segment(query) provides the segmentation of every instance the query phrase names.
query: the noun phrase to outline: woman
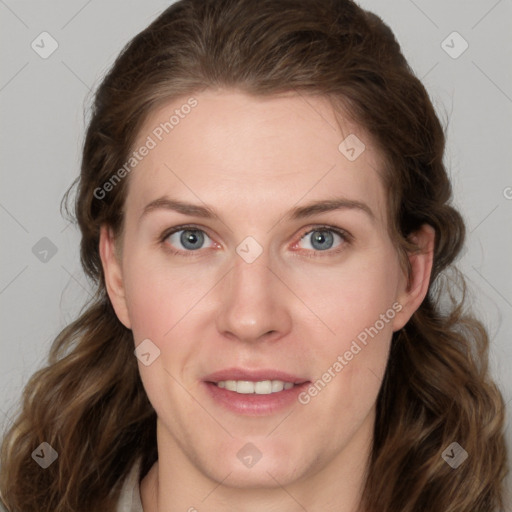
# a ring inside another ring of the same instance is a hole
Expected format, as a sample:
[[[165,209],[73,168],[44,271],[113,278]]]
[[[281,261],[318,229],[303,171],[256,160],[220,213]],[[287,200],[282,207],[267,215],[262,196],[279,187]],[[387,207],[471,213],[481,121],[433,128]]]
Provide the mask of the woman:
[[[180,0],[128,44],[98,89],[85,143],[74,211],[82,233],[81,258],[84,270],[97,285],[97,294],[80,317],[56,337],[47,368],[37,372],[25,388],[23,410],[3,441],[0,489],[10,511],[271,510],[335,510],[341,512],[496,511],[504,508],[503,480],[507,471],[503,398],[487,372],[488,335],[482,325],[464,309],[464,280],[451,266],[464,244],[464,220],[450,204],[452,190],[442,161],[446,137],[425,89],[408,66],[390,29],[377,17],[347,0],[260,0]]]

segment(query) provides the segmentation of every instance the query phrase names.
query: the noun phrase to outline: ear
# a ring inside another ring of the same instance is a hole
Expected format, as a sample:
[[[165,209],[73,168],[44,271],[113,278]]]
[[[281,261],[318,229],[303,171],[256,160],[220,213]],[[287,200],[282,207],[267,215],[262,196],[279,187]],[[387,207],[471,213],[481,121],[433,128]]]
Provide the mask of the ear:
[[[100,229],[99,251],[105,278],[106,287],[108,295],[118,318],[123,325],[131,330],[131,325],[126,302],[122,268],[115,249],[115,240],[111,228],[103,224]]]
[[[393,327],[393,332],[401,329],[409,320],[413,314],[419,307],[423,301],[428,291],[433,262],[434,247],[435,241],[435,231],[433,227],[425,223],[420,229],[409,236],[409,239],[419,247],[419,251],[409,254],[409,259],[411,270],[409,282],[405,277],[397,296],[397,301],[402,307],[394,318]]]

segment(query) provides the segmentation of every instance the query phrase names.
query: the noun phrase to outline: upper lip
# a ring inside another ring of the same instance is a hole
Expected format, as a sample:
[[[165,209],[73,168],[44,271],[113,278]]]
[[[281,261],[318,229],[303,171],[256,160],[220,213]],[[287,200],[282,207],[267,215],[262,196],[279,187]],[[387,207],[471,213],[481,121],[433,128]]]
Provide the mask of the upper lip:
[[[227,368],[210,374],[205,377],[203,381],[217,383],[221,381],[234,380],[242,380],[255,382],[267,380],[278,380],[286,382],[290,382],[296,384],[301,384],[309,381],[308,379],[275,369],[265,369],[251,370],[239,368]]]

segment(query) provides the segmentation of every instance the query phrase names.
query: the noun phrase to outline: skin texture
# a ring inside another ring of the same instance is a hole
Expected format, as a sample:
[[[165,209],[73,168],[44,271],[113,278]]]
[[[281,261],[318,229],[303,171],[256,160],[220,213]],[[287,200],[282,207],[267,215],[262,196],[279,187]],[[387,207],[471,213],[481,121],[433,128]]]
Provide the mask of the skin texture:
[[[133,332],[135,347],[148,337],[160,350],[160,356],[149,366],[138,363],[145,390],[158,415],[157,430],[159,460],[140,484],[144,511],[197,510],[228,511],[295,510],[355,512],[372,441],[375,405],[388,357],[392,332],[404,326],[427,294],[435,233],[426,225],[414,237],[424,251],[410,256],[412,274],[410,286],[400,267],[398,256],[387,232],[385,194],[379,174],[380,158],[369,135],[345,118],[336,117],[327,99],[290,94],[263,98],[223,89],[196,94],[197,106],[139,162],[130,175],[125,210],[125,228],[116,253],[115,241],[106,226],[101,229],[100,249],[109,295],[120,321]],[[315,382],[347,351],[358,335],[397,303],[400,309],[308,404],[296,403],[281,411],[258,417],[236,414],[216,404],[205,391],[204,376],[228,367],[279,369]],[[287,211],[310,202],[336,197],[364,202],[373,211],[374,218],[357,209],[341,209],[298,220],[287,220]],[[213,208],[219,216],[210,220],[159,208],[141,217],[146,204],[163,196]],[[144,143],[155,128],[186,102],[186,98],[172,101],[151,114],[140,131],[136,147]],[[189,223],[205,232],[195,251],[180,243],[181,231],[160,242],[159,238],[169,228]],[[367,146],[355,161],[349,161],[337,147],[352,132]],[[248,264],[235,250],[248,235],[254,238],[264,251]],[[251,469],[243,465],[236,454],[249,441],[263,454]],[[345,240],[331,230],[327,240],[315,244],[313,230],[325,225],[346,230],[352,238]]]

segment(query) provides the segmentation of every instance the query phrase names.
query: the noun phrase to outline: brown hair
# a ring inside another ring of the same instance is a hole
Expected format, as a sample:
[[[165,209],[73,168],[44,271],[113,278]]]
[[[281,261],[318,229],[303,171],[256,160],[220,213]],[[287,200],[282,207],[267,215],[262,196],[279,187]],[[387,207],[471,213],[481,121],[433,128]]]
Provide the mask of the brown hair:
[[[0,488],[4,502],[11,512],[113,511],[122,482],[137,458],[142,457],[142,475],[156,462],[156,413],[149,402],[139,376],[132,335],[118,320],[108,298],[98,247],[100,225],[109,224],[117,235],[122,228],[127,178],[100,199],[94,193],[124,164],[145,118],[164,102],[208,88],[234,88],[253,95],[273,95],[292,91],[328,97],[373,136],[383,157],[391,234],[402,256],[414,248],[406,237],[427,222],[437,233],[429,294],[404,328],[394,333],[388,365],[378,397],[373,447],[361,506],[367,512],[473,512],[494,511],[504,507],[503,481],[508,469],[504,431],[504,399],[488,375],[488,337],[483,325],[466,310],[464,279],[452,265],[464,242],[464,220],[450,204],[452,191],[443,162],[445,135],[425,88],[408,65],[389,27],[380,18],[347,0],[181,0],[172,5],[126,46],[97,90],[85,141],[74,209],[81,232],[81,263],[97,292],[75,321],[61,331],[53,343],[47,366],[34,374],[24,390],[22,410],[5,436],[2,446]],[[31,459],[31,452],[45,440],[59,453],[58,460],[44,471]],[[454,441],[469,453],[469,458],[454,471],[440,455]],[[453,300],[440,305],[446,291]]]

